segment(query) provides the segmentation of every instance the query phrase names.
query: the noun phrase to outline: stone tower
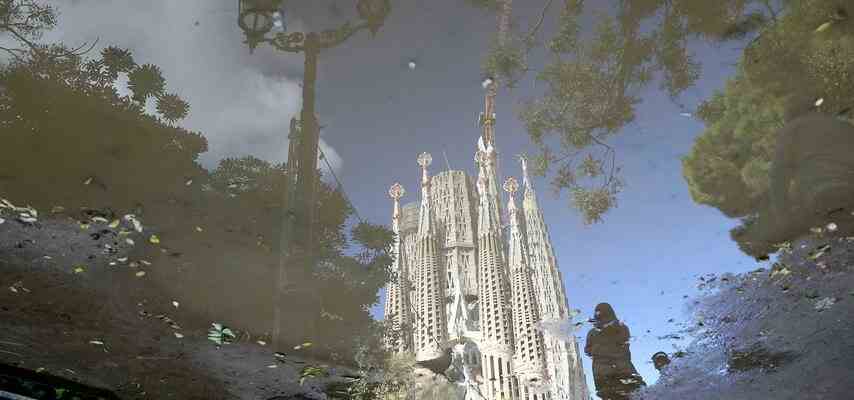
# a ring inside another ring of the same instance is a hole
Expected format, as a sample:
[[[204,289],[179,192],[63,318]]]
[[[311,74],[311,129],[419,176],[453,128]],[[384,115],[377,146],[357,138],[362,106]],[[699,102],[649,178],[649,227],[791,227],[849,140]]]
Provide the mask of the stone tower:
[[[397,279],[388,285],[384,310],[385,318],[390,320],[395,335],[387,340],[387,346],[399,352],[411,351],[412,347],[411,329],[409,329],[411,315],[408,278],[407,265],[403,262],[401,243],[401,230],[400,226],[401,214],[399,199],[404,196],[405,190],[399,183],[395,183],[389,190],[389,195],[393,200],[393,206],[392,229],[395,234],[395,240],[393,244],[393,251],[394,261],[392,265],[392,270]]]
[[[395,350],[415,353],[417,361],[425,364],[451,353],[451,368],[445,373],[466,389],[463,400],[585,400],[589,398],[576,339],[565,341],[540,329],[541,322],[564,321],[572,317],[548,232],[524,159],[521,165],[522,185],[510,177],[503,188],[510,193],[507,209],[509,221],[503,225],[497,150],[495,144],[494,82],[488,82],[484,110],[479,117],[480,132],[475,155],[477,174],[474,180],[465,171],[447,170],[429,178],[427,170],[432,158],[424,152],[417,158],[421,169],[421,201],[399,206],[402,187],[394,186],[389,194],[393,199],[393,229],[398,236],[394,244],[395,260],[393,267],[400,278],[389,285],[386,300],[386,317],[391,319],[392,327],[412,327],[411,343],[402,331],[397,340],[386,342]],[[521,208],[516,206],[515,198],[516,191],[523,191]]]
[[[447,325],[445,301],[445,288],[444,269],[439,256],[438,242],[434,227],[434,218],[431,211],[430,188],[431,183],[426,169],[432,163],[432,157],[427,153],[423,153],[417,158],[422,170],[422,195],[415,255],[415,280],[416,304],[414,348],[417,361],[424,362],[437,359],[443,356],[447,333]]]
[[[508,257],[511,276],[513,330],[515,338],[515,352],[513,362],[514,374],[523,385],[521,394],[525,399],[530,391],[540,392],[546,381],[543,336],[536,328],[536,324],[540,321],[540,314],[535,294],[531,270],[528,258],[527,243],[522,233],[514,197],[519,187],[518,182],[512,177],[506,180],[503,187],[509,194],[508,208],[510,222],[509,249]]]
[[[558,267],[547,226],[538,202],[528,171],[527,161],[524,156],[520,157],[524,188],[523,201],[523,210],[529,258],[538,308],[542,322],[562,321],[572,317],[570,312],[561,274]],[[588,391],[578,344],[573,335],[572,341],[565,341],[556,337],[548,332],[544,332],[545,350],[548,374],[552,378],[553,398],[562,399],[587,399]]]

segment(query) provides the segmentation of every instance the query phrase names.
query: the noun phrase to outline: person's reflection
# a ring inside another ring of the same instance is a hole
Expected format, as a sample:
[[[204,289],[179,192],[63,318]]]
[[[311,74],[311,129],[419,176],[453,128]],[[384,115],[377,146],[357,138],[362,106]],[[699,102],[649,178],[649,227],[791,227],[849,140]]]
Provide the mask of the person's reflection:
[[[668,355],[664,352],[658,352],[652,355],[652,360],[655,368],[661,373],[663,368],[670,364],[671,361]]]
[[[629,346],[630,333],[628,328],[618,320],[612,307],[606,303],[599,303],[595,309],[595,314],[591,322],[595,325],[589,332],[586,340],[585,353],[592,358],[594,381],[598,396],[603,400],[619,400],[628,399],[631,392],[646,384],[637,372],[631,361]]]

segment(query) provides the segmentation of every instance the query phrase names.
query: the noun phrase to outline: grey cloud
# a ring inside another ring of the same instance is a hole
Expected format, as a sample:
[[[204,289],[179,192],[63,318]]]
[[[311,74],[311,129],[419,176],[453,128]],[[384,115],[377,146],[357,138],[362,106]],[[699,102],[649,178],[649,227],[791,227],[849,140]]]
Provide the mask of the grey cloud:
[[[285,161],[287,153],[287,132],[290,118],[298,113],[301,103],[299,82],[302,68],[302,56],[277,52],[268,46],[261,46],[251,56],[243,40],[243,35],[237,24],[237,0],[183,0],[113,0],[109,1],[83,0],[72,1],[50,0],[60,12],[58,28],[43,37],[45,42],[63,42],[72,45],[99,39],[97,51],[110,45],[132,49],[136,62],[157,64],[163,70],[170,92],[176,92],[191,104],[190,116],[179,123],[185,128],[203,133],[209,143],[209,151],[201,157],[205,167],[213,167],[223,157],[250,155],[273,162]],[[337,153],[325,143],[320,143],[334,169],[341,169],[341,160]],[[300,22],[294,21],[289,25],[299,30]]]

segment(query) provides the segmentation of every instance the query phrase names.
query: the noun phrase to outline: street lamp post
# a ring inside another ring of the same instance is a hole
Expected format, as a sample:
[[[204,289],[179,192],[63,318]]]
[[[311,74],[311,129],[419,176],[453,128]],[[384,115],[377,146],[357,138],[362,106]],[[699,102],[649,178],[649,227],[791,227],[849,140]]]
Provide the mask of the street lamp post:
[[[252,52],[259,44],[266,43],[281,51],[304,54],[304,73],[302,89],[302,108],[299,121],[292,120],[288,154],[288,173],[289,183],[285,201],[286,210],[282,230],[280,263],[278,268],[277,291],[274,307],[273,341],[278,347],[286,344],[282,332],[285,314],[282,307],[286,305],[293,311],[293,322],[288,324],[288,338],[294,341],[310,341],[315,331],[314,322],[319,314],[319,295],[304,285],[312,275],[314,235],[313,223],[316,219],[316,189],[319,129],[315,111],[316,85],[318,58],[322,51],[339,45],[361,30],[366,29],[375,34],[383,24],[391,9],[390,0],[357,0],[356,9],[361,21],[356,23],[348,21],[336,28],[318,32],[287,32],[282,29],[269,37],[277,24],[284,26],[284,0],[239,0],[239,25],[246,37],[246,43]]]

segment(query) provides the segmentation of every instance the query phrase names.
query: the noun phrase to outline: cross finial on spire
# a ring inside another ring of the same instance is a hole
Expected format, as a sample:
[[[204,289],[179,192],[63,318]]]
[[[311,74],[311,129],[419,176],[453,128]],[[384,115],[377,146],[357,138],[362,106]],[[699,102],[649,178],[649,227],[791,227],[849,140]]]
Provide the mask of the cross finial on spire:
[[[427,185],[429,182],[427,174],[427,168],[432,162],[432,157],[428,152],[423,152],[418,156],[417,160],[418,164],[422,167],[422,185]]]
[[[514,198],[515,194],[518,190],[519,186],[518,181],[512,177],[508,177],[505,181],[503,185],[504,190],[509,193],[509,199],[508,210],[511,212],[515,211],[516,207],[515,206],[515,202]],[[515,221],[511,221],[511,223]]]
[[[507,192],[511,194],[511,196],[518,190],[519,184],[518,186],[518,181],[513,177],[508,177],[505,181],[503,185],[503,189]]]
[[[405,195],[405,190],[401,184],[399,183],[394,183],[389,190],[389,196],[396,201],[397,201]]]
[[[397,226],[397,221],[400,217],[400,212],[399,199],[405,195],[405,190],[400,183],[394,183],[390,188],[388,194],[393,199],[394,205],[393,213],[394,227],[396,232]]]

